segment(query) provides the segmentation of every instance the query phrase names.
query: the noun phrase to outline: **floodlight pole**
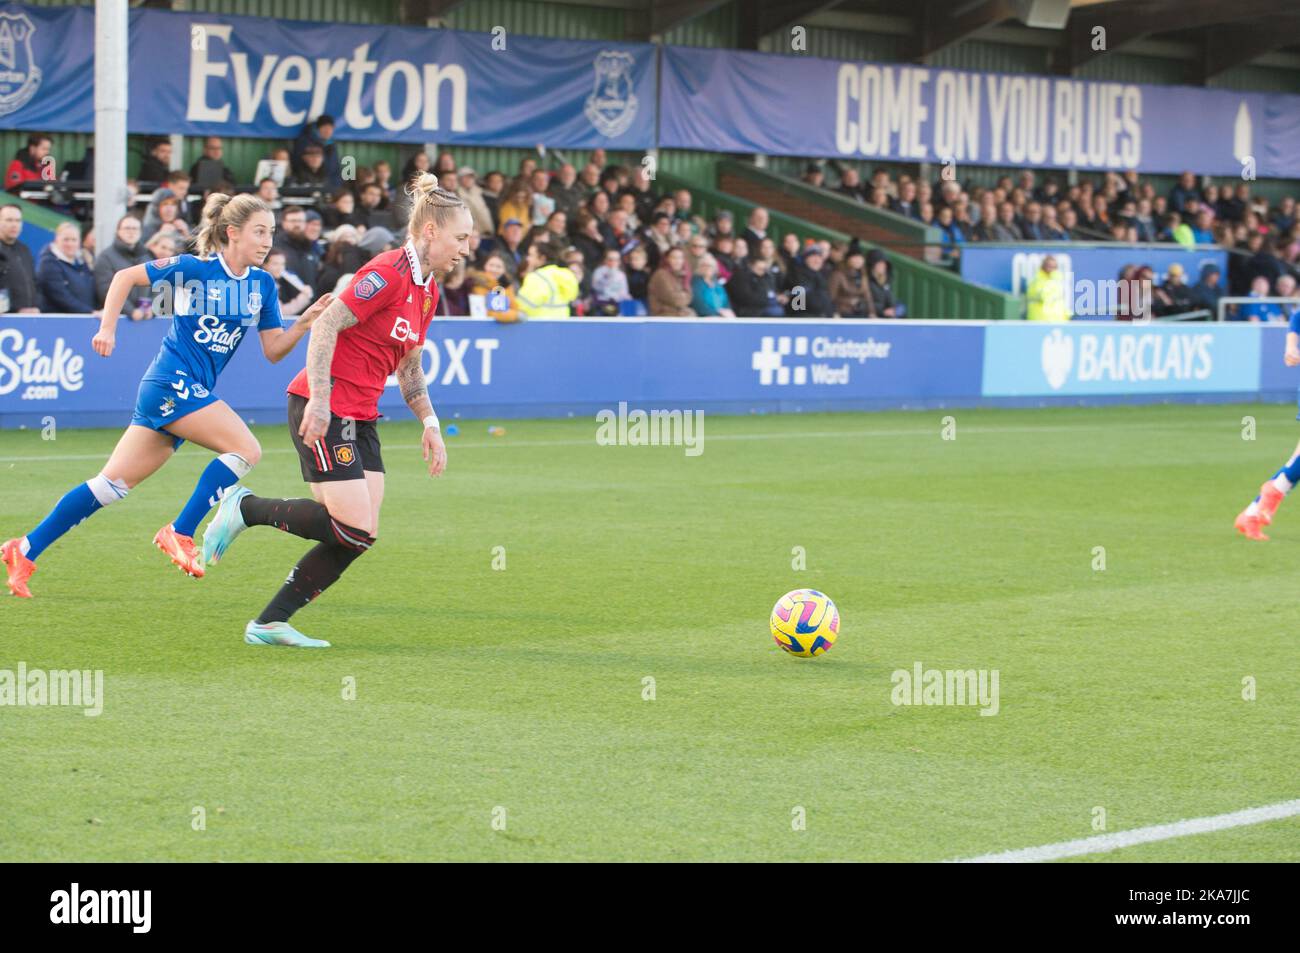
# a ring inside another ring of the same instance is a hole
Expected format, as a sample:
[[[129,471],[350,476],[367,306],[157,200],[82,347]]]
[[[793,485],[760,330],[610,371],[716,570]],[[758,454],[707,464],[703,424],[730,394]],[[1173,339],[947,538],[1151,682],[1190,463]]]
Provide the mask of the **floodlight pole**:
[[[103,254],[114,242],[117,223],[126,210],[128,71],[128,0],[96,0],[95,31],[94,102],[95,116],[94,139],[94,227],[96,254]]]

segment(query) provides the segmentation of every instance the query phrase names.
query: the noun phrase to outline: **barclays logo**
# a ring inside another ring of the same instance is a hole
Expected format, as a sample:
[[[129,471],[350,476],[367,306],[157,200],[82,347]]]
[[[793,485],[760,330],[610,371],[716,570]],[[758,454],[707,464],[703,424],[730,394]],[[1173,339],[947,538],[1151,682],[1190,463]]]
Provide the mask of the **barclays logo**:
[[[1041,350],[1041,357],[1043,373],[1051,389],[1058,390],[1066,383],[1073,363],[1074,353],[1074,344],[1072,338],[1064,334],[1059,328],[1044,337]]]
[[[1175,334],[1152,331],[1144,333],[1079,333],[1072,335],[1058,327],[1046,334],[1041,343],[1041,369],[1048,386],[1054,391],[1061,390],[1072,378],[1079,383],[1139,384],[1146,382],[1195,382],[1208,380],[1213,372],[1213,333]]]

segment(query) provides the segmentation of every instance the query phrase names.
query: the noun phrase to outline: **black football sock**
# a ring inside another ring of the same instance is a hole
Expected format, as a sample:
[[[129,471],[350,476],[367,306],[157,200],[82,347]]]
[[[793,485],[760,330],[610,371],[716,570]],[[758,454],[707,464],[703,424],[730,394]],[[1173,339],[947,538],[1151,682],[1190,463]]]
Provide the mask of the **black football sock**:
[[[349,545],[322,542],[307,553],[292,570],[278,593],[268,604],[256,621],[259,625],[274,622],[287,622],[290,617],[335,582],[355,559],[368,550],[376,539],[366,534],[359,534],[362,538]],[[345,527],[353,533],[360,533],[354,529]]]
[[[240,500],[241,516],[247,526],[261,525],[272,526],[303,538],[327,542],[337,541],[330,527],[331,518],[325,506],[314,499],[285,499],[265,498],[249,495]]]

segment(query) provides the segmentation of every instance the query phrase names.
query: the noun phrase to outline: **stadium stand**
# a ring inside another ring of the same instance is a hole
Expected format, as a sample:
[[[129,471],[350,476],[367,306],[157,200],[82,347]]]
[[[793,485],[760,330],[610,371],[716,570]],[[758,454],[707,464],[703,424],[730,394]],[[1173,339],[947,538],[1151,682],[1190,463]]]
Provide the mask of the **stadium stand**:
[[[372,253],[397,243],[404,222],[401,184],[414,170],[432,168],[471,205],[481,235],[466,271],[479,274],[489,255],[502,252],[505,283],[517,290],[528,267],[528,248],[539,241],[557,262],[571,247],[582,253],[575,314],[641,313],[649,307],[648,283],[626,273],[629,252],[643,246],[652,273],[669,247],[684,247],[692,275],[699,263],[690,243],[703,236],[724,288],[735,268],[735,239],[718,241],[717,212],[747,217],[757,204],[768,208],[775,240],[793,234],[796,251],[784,250],[778,297],[786,300],[807,244],[823,242],[818,274],[828,288],[850,243],[884,252],[903,314],[916,318],[1006,319],[1023,314],[1022,287],[989,288],[964,275],[962,247],[1013,243],[1028,248],[1060,242],[1118,243],[1134,250],[1116,277],[1146,265],[1147,251],[1162,244],[1227,251],[1227,266],[1212,285],[1196,275],[1153,269],[1159,310],[1174,314],[1185,303],[1215,313],[1219,298],[1257,296],[1256,281],[1266,278],[1265,295],[1285,295],[1286,279],[1300,278],[1300,232],[1294,183],[1233,182],[1186,172],[1172,185],[1119,167],[1095,175],[1025,168],[989,179],[993,169],[881,164],[794,157],[741,159],[703,152],[664,157],[664,166],[690,172],[643,180],[639,155],[575,155],[484,147],[431,152],[380,143],[350,143],[334,138],[335,118],[315,115],[291,141],[189,137],[182,142],[133,135],[129,211],[142,221],[141,240],[115,250],[126,257],[146,255],[149,242],[186,251],[203,197],[212,190],[259,191],[278,213],[300,206],[308,211],[304,239],[282,235],[279,244],[308,243],[287,256],[283,284],[287,304],[309,287],[321,293],[351,273],[337,265],[354,257],[340,244]],[[48,211],[44,230],[23,232],[35,261],[40,261],[60,220],[75,221],[89,237],[94,214],[89,136],[14,129],[0,135],[0,146],[13,149],[5,180],[9,193]],[[742,2],[675,12],[663,41],[777,50],[772,35],[749,37]],[[421,4],[360,5],[343,2],[336,9],[337,20],[420,24]],[[617,250],[632,304],[615,309],[592,290],[593,275]],[[829,56],[866,42],[865,32],[836,47],[834,14],[810,16],[815,53]],[[527,22],[539,34],[568,32],[573,22],[556,4],[539,4]],[[631,10],[601,12],[594,30],[635,37],[642,26]],[[432,25],[476,29],[491,15],[482,4],[467,3]],[[1226,315],[1249,320],[1280,319],[1280,309],[1229,306]],[[975,42],[956,35],[944,64],[966,65],[953,53]],[[88,236],[79,255],[93,271],[96,251]],[[292,0],[282,0],[276,13],[290,18],[301,12]],[[445,308],[468,308],[458,294],[448,294]],[[344,182],[340,159],[345,154],[355,163]],[[333,259],[330,269],[309,264]],[[188,182],[172,179],[186,169]],[[746,256],[761,251],[742,244]]]

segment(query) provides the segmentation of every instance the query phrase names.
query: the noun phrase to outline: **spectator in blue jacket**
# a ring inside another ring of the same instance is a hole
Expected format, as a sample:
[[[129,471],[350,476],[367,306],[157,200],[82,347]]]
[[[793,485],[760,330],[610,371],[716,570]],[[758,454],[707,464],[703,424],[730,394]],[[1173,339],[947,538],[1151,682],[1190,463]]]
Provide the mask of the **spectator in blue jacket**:
[[[65,221],[56,228],[54,241],[42,251],[36,273],[38,304],[41,312],[83,314],[93,313],[96,307],[96,292],[94,275],[82,252],[80,229],[74,224]]]
[[[1224,291],[1221,281],[1221,272],[1218,266],[1209,262],[1201,267],[1199,282],[1190,289],[1196,307],[1205,309],[1209,311],[1213,320],[1218,318],[1218,302],[1224,295]]]
[[[725,286],[718,279],[718,263],[711,254],[705,254],[699,258],[692,281],[692,308],[699,317],[736,317],[735,312],[732,310]]]
[[[1192,234],[1197,245],[1211,245],[1215,243],[1212,227],[1212,213],[1203,207],[1196,214],[1192,226]]]

